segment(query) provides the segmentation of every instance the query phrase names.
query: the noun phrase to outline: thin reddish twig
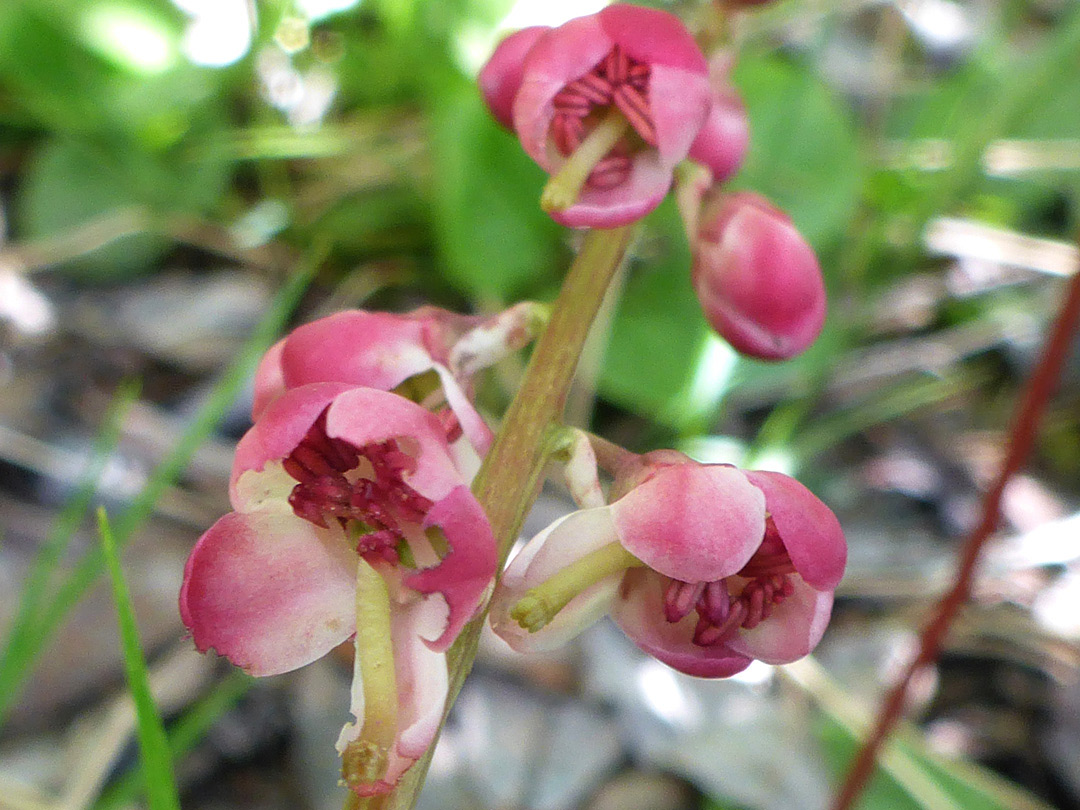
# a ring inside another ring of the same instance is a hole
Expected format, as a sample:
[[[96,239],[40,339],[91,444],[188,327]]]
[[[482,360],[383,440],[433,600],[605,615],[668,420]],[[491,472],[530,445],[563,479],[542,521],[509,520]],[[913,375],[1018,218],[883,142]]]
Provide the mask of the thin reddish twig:
[[[1001,498],[1008,481],[1021,468],[1033,445],[1042,413],[1056,385],[1062,366],[1070,351],[1080,318],[1080,271],[1071,277],[1066,299],[1048,337],[1040,363],[1031,377],[1013,420],[1008,449],[998,474],[983,502],[980,522],[968,537],[960,553],[954,584],[941,601],[935,613],[921,634],[918,653],[905,669],[897,684],[891,689],[879,710],[873,730],[858,752],[833,806],[833,810],[850,810],[873,773],[878,752],[899,720],[904,706],[909,684],[916,671],[937,659],[947,632],[960,608],[968,598],[976,564],[982,549],[998,524]]]

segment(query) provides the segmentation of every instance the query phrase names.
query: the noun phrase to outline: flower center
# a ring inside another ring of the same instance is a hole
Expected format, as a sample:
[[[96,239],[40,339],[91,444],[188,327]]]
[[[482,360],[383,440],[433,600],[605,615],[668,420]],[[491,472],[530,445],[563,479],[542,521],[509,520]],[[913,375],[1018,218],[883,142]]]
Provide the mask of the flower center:
[[[394,563],[398,558],[395,547],[404,539],[403,523],[420,523],[433,502],[416,491],[404,481],[404,476],[416,471],[416,459],[402,450],[396,438],[356,448],[346,441],[329,437],[326,432],[326,414],[325,410],[290,455],[283,460],[283,469],[298,482],[287,498],[296,515],[326,529],[330,520],[336,520],[355,537],[360,554],[375,553]]]
[[[695,609],[699,616],[692,641],[699,646],[711,646],[731,638],[739,628],[752,629],[770,616],[774,608],[794,593],[794,586],[790,578],[796,571],[770,517],[767,521],[765,538],[757,551],[735,577],[744,581],[740,592],[736,595],[729,589],[736,579],[730,578],[706,582],[686,582],[671,580],[664,593],[664,611],[667,622],[678,622]]]
[[[649,66],[632,59],[616,45],[590,72],[567,85],[553,98],[554,114],[550,130],[552,140],[561,154],[570,155],[579,148],[599,119],[604,108],[615,107],[644,142],[656,146],[656,133],[648,98]],[[585,185],[599,189],[611,188],[625,181],[630,171],[633,147],[621,137],[593,166]]]

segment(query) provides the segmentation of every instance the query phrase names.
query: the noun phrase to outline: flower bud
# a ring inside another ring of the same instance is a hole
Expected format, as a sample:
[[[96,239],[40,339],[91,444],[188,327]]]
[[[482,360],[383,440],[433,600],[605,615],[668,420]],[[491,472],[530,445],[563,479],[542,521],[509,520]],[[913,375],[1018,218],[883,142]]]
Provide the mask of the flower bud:
[[[820,267],[813,251],[794,226],[789,217],[755,192],[741,192],[720,197],[706,208],[700,219],[694,252],[693,283],[705,315],[712,327],[739,352],[762,360],[785,360],[805,350],[822,330],[826,311],[826,295]]]

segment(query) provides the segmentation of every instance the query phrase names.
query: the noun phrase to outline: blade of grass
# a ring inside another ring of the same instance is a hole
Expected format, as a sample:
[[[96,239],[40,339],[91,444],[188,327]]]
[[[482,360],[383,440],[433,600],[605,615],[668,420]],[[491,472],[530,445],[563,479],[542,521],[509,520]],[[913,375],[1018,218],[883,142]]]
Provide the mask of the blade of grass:
[[[216,386],[208,399],[171,451],[155,470],[141,492],[117,520],[114,531],[117,547],[122,549],[153,512],[158,498],[181,474],[202,442],[210,435],[234,401],[262,354],[279,333],[328,250],[328,246],[321,243],[309,251],[297,270],[279,292],[271,307]],[[87,554],[69,574],[48,603],[43,603],[40,616],[31,625],[26,644],[6,684],[11,691],[17,690],[28,675],[31,665],[41,653],[48,640],[87,591],[104,572],[105,559],[99,548]]]
[[[954,806],[969,808],[989,803],[1003,810],[1053,810],[1046,802],[976,763],[948,759],[928,750],[921,736],[910,725],[902,724],[896,737],[887,747],[879,760],[879,768],[923,808]],[[847,692],[811,656],[778,669],[786,679],[804,689],[830,721],[841,731],[852,746],[863,739],[871,721],[870,711]],[[949,805],[927,804],[936,797],[947,797]]]
[[[9,627],[8,639],[0,656],[0,728],[4,723],[18,694],[21,679],[18,675],[25,670],[33,654],[34,628],[38,610],[46,595],[49,581],[65,554],[75,533],[83,521],[94,497],[103,471],[119,440],[122,422],[129,408],[138,397],[139,384],[129,380],[119,387],[92,448],[88,462],[76,489],[67,501],[41,547],[27,575],[16,613]]]
[[[162,720],[150,690],[147,670],[129,590],[123,575],[114,537],[104,508],[99,508],[97,515],[101,548],[110,577],[117,613],[126,677],[135,708],[141,767],[149,810],[180,810],[171,755]]]
[[[238,670],[232,670],[213,690],[196,702],[174,723],[166,731],[167,741],[174,762],[193,749],[217,720],[234,705],[254,685],[254,679]],[[119,810],[132,804],[145,788],[142,771],[136,768],[127,772],[104,792],[94,806],[94,810]]]

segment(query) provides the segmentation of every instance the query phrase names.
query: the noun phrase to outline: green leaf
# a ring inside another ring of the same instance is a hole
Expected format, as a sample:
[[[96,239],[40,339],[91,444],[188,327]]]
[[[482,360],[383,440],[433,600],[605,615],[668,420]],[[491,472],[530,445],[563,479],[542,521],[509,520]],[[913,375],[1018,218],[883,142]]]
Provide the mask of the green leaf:
[[[0,657],[0,727],[2,727],[20,692],[21,674],[26,671],[36,651],[34,626],[39,608],[46,596],[49,582],[70,545],[71,539],[82,523],[93,499],[106,464],[117,444],[125,414],[138,397],[138,385],[131,383],[122,385],[117,393],[91,450],[90,457],[77,488],[65,504],[39,551],[24,582],[19,605],[8,631],[7,642]]]
[[[129,590],[124,578],[111,528],[104,507],[98,510],[98,526],[102,550],[110,576],[116,606],[127,681],[135,708],[141,765],[145,783],[149,810],[179,810],[180,806],[170,752],[162,720],[150,690],[148,676]]]
[[[562,231],[539,207],[539,197],[546,175],[527,157],[515,137],[499,128],[484,107],[473,84],[461,82],[441,93],[431,111],[432,162],[434,169],[434,207],[437,243],[450,281],[469,293],[506,303],[551,281],[561,253],[559,242]]]
[[[189,162],[172,153],[155,154],[130,146],[123,149],[114,145],[81,141],[61,136],[46,140],[38,150],[25,175],[16,200],[16,220],[24,237],[38,238],[57,234],[84,223],[105,210],[144,205],[152,211],[199,213],[211,208],[221,195],[228,178],[228,164],[213,161]],[[163,238],[147,235],[124,237],[116,243],[72,262],[71,267],[100,278],[148,269],[169,244]]]
[[[852,116],[830,89],[816,79],[808,68],[796,66],[779,57],[748,54],[737,66],[732,76],[746,103],[751,123],[751,145],[745,165],[730,187],[748,188],[763,194],[789,214],[802,233],[819,251],[840,238],[846,231],[856,207],[863,180]]]

